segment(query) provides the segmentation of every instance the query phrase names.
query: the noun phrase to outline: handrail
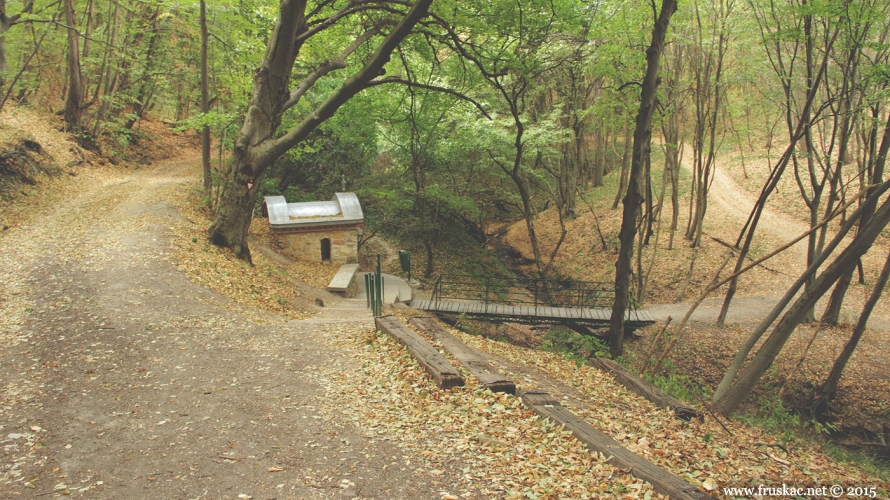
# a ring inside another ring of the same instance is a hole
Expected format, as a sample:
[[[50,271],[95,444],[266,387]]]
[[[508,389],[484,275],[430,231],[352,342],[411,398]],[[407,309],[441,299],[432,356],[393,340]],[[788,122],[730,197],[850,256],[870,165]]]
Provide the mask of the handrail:
[[[483,302],[486,313],[490,304],[533,305],[536,311],[540,307],[611,308],[614,298],[614,283],[605,282],[562,280],[544,280],[532,278],[513,278],[479,277],[468,275],[441,275],[435,284],[431,299],[434,304],[443,300],[472,301]],[[631,302],[631,310],[635,310],[635,305]]]

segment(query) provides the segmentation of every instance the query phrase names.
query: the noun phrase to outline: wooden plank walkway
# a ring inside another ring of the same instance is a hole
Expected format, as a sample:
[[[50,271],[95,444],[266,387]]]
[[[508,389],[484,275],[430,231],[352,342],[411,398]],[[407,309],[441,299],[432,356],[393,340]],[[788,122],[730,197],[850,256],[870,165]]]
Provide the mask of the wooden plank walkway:
[[[629,450],[564,407],[548,393],[529,391],[521,395],[522,402],[537,414],[547,418],[571,431],[575,438],[585,444],[589,449],[606,457],[612,466],[629,472],[636,477],[649,482],[658,493],[668,496],[672,499],[693,500],[713,499],[711,495],[679,477]]]
[[[395,316],[388,315],[375,318],[375,324],[378,329],[384,331],[405,347],[427,371],[441,389],[448,389],[466,384],[464,380],[450,362],[434,347],[419,335],[405,325]]]
[[[477,378],[481,386],[495,392],[502,392],[515,395],[516,391],[515,383],[497,372],[495,368],[482,357],[477,350],[467,346],[447,331],[432,316],[419,316],[409,319],[409,325],[434,338]]]
[[[471,316],[506,318],[513,318],[519,322],[535,320],[548,323],[572,322],[596,325],[609,325],[612,310],[606,309],[554,307],[546,306],[516,306],[491,303],[487,304],[477,301],[434,301],[417,299],[412,301],[411,306],[416,309],[437,312],[464,314]],[[628,310],[625,315],[626,326],[637,328],[656,323],[654,319],[646,311],[634,310]]]

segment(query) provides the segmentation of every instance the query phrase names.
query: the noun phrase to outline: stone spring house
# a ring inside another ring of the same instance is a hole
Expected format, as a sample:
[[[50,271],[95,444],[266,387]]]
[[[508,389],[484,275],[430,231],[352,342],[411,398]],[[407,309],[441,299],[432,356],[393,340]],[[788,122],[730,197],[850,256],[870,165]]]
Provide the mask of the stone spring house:
[[[353,192],[335,193],[331,201],[321,201],[298,203],[288,203],[284,196],[266,196],[264,200],[263,213],[268,216],[274,240],[283,252],[293,258],[313,262],[329,262],[339,264],[357,263],[358,238],[363,234],[364,218],[358,198]]]

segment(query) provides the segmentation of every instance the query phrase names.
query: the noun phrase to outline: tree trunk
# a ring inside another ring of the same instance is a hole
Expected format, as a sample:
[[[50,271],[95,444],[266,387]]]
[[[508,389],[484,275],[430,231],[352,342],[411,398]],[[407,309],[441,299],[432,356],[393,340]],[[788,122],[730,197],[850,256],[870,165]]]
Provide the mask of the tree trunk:
[[[74,8],[74,0],[65,0],[64,5],[67,28],[67,55],[68,89],[64,115],[67,130],[75,134],[79,133],[81,129],[80,121],[81,111],[81,105],[83,101],[83,94],[78,34],[76,26],[76,14]]]
[[[200,62],[201,81],[200,85],[201,89],[201,112],[206,115],[209,111],[208,53],[208,30],[206,14],[206,4],[205,0],[200,0],[201,47]],[[203,185],[205,198],[209,199],[211,194],[212,182],[212,178],[210,156],[210,127],[206,123],[201,130],[202,155],[203,177]]]
[[[835,361],[830,372],[815,398],[814,405],[814,414],[824,414],[828,409],[830,401],[836,396],[837,388],[840,379],[847,364],[864,333],[869,318],[874,308],[881,296],[890,276],[890,253],[886,261],[869,297],[864,306],[850,339],[845,345],[841,353]]]
[[[89,60],[94,24],[94,0],[89,0],[85,17],[83,21],[84,31],[84,38],[81,61],[85,61]],[[83,79],[83,95],[89,95],[90,79],[88,74]],[[86,63],[89,67],[89,62]]]
[[[612,209],[617,209],[620,202],[625,193],[627,186],[627,180],[629,175],[632,156],[632,140],[633,136],[630,127],[626,127],[624,137],[624,152],[622,156],[621,168],[619,182],[619,187],[612,205]]]
[[[610,353],[613,359],[623,355],[624,330],[623,325],[628,302],[629,283],[637,218],[642,199],[643,175],[650,150],[651,132],[651,121],[655,108],[657,93],[659,64],[671,16],[676,11],[677,5],[676,0],[662,0],[661,11],[653,28],[652,41],[646,52],[647,70],[642,85],[639,110],[636,121],[631,169],[627,193],[624,198],[621,228],[619,234],[620,247],[616,264],[615,295],[610,324]]]
[[[157,52],[160,41],[159,22],[161,12],[159,6],[150,17],[151,23],[151,29],[149,33],[149,39],[144,64],[143,76],[140,80],[131,116],[123,126],[127,129],[131,129],[139,119],[140,121],[148,107],[154,91],[154,83],[155,79],[152,74],[157,61],[160,56]]]

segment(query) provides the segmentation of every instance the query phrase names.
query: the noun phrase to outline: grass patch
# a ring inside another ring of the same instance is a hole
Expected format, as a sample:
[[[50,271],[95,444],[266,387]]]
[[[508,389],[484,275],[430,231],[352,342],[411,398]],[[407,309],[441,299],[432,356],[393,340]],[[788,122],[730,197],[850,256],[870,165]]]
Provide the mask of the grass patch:
[[[603,341],[595,337],[582,335],[571,330],[555,328],[551,330],[545,335],[544,340],[540,347],[541,350],[557,353],[575,362],[577,366],[581,366],[589,359],[593,357],[607,357],[609,353],[609,346]]]

